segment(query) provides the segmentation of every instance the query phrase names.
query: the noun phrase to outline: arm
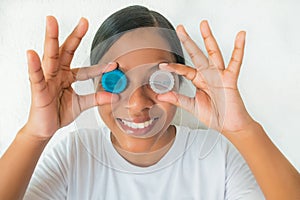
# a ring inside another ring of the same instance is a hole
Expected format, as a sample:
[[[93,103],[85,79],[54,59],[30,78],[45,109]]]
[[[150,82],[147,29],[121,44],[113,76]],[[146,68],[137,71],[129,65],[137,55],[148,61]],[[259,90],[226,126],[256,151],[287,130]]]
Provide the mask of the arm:
[[[59,48],[58,37],[58,24],[55,18],[50,16],[47,19],[44,49],[44,54],[42,62],[36,52],[32,51],[27,51],[29,77],[31,85],[31,104],[29,117],[27,123],[19,132],[13,142],[0,160],[0,199],[21,199],[25,192],[37,162],[43,150],[50,139],[58,129],[67,125],[73,121],[81,112],[93,106],[101,105],[112,101],[114,96],[110,93],[106,92],[99,92],[81,96],[76,94],[71,87],[72,83],[79,80],[84,80],[98,76],[104,72],[113,70],[118,66],[114,63],[104,66],[96,66],[70,69],[70,65],[75,51],[79,45],[88,28],[88,21],[82,18],[79,23],[63,44]]]
[[[300,175],[297,171],[271,141],[263,129],[261,125],[257,123],[253,123],[243,130],[238,133],[234,134],[228,134],[229,139],[236,147],[242,155],[246,161],[265,195],[266,199],[300,199]]]
[[[48,141],[49,140],[44,140],[33,137],[30,136],[30,132],[26,132],[25,127],[21,130],[20,130],[13,142],[5,153],[1,158],[0,163],[0,199],[21,199],[24,194],[38,160]]]
[[[200,25],[201,32],[208,55],[207,58],[186,32],[183,26],[178,26],[177,31],[178,36],[193,61],[195,68],[184,65],[172,63],[168,64],[160,65],[160,68],[182,75],[193,83],[197,90],[194,98],[182,95],[175,92],[171,92],[158,96],[158,100],[168,102],[181,107],[192,113],[208,127],[218,130],[234,144],[243,156],[253,173],[258,183],[267,199],[295,199],[300,198],[300,176],[298,172],[280,152],[268,137],[260,125],[248,114],[238,90],[237,83],[244,52],[245,40],[245,31],[239,32],[236,38],[234,48],[230,62],[226,68],[219,48],[215,39],[212,34],[207,21],[203,21]]]

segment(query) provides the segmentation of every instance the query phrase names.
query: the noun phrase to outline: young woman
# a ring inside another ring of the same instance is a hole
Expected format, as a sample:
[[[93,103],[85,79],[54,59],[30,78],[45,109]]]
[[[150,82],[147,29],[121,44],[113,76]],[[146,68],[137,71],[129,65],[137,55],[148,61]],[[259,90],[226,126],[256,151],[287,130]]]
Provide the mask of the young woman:
[[[88,28],[87,20],[82,19],[64,43],[59,48],[58,39],[58,26],[55,17],[47,17],[44,53],[42,61],[34,51],[28,51],[28,64],[32,96],[32,102],[28,121],[18,134],[13,142],[0,161],[0,199],[87,199],[264,199],[300,199],[300,182],[299,173],[278,150],[270,140],[261,126],[247,113],[237,87],[237,81],[242,61],[245,41],[245,32],[239,32],[236,38],[231,59],[226,67],[217,44],[206,21],[201,21],[200,28],[209,57],[206,57],[180,24],[175,31],[171,24],[162,15],[141,6],[131,6],[114,13],[100,27],[93,41],[91,55],[91,67],[71,69],[70,64],[75,51]],[[83,129],[69,135],[61,142],[37,164],[41,154],[49,141],[58,129],[69,124],[83,111],[97,105],[99,113],[107,127],[96,130]],[[192,130],[187,127],[170,124],[178,106],[187,110],[211,129],[205,130]],[[127,81],[123,92],[107,91],[103,77],[116,69],[124,73]],[[174,84],[169,92],[157,92],[149,80],[159,70],[171,72]],[[80,96],[73,91],[71,84],[76,81],[93,78],[98,91],[94,94]],[[180,75],[190,80],[196,88],[195,97],[188,97],[178,92],[181,80]],[[193,61],[194,67],[186,66],[183,58],[180,41]],[[206,146],[208,150],[203,154],[202,149]]]

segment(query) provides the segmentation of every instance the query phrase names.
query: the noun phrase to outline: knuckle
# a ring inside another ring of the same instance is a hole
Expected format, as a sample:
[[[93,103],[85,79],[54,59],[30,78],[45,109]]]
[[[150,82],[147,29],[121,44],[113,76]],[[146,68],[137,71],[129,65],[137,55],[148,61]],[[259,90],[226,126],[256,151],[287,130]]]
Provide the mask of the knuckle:
[[[182,41],[181,41],[184,45],[189,43],[193,41],[192,40],[191,38],[188,34],[182,37]]]
[[[42,83],[45,79],[43,75],[41,79],[34,82],[32,83],[34,84],[38,84]]]
[[[239,59],[235,57],[231,57],[231,62],[237,63],[241,63],[242,61]]]
[[[55,60],[59,59],[59,53],[55,53],[54,55],[49,55],[48,58],[51,59]]]
[[[207,51],[209,55],[213,55],[217,53],[217,51],[212,49],[208,49]]]
[[[61,64],[61,69],[64,71],[69,71],[70,66],[66,64]]]
[[[39,87],[39,92],[44,92],[42,91],[46,90],[47,86],[45,83],[40,89]]]
[[[195,79],[198,72],[198,70],[196,69],[191,69],[193,70],[189,71],[188,75],[187,73],[187,78],[190,80],[194,80]]]
[[[200,50],[196,50],[198,51],[194,51],[190,53],[191,60],[192,59],[194,59],[201,55],[201,54]]]
[[[63,49],[63,53],[64,52],[72,56],[74,56],[75,52],[75,50],[73,49]]]
[[[72,79],[73,81],[79,79],[77,72],[75,70],[71,70]]]
[[[59,68],[58,68],[53,71],[48,72],[47,75],[48,76],[51,78],[55,78],[57,75],[59,71]]]
[[[58,40],[58,35],[56,34],[49,34],[47,35],[49,39],[54,40]]]

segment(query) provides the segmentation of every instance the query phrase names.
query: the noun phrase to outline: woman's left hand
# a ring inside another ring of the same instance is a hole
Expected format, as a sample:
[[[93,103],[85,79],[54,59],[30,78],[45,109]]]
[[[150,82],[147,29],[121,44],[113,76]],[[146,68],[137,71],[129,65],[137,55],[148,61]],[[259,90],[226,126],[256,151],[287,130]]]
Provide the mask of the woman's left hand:
[[[196,95],[192,98],[188,97],[173,91],[163,94],[157,96],[158,100],[168,102],[181,107],[194,114],[199,120],[203,122],[210,128],[216,129],[229,139],[232,144],[238,149],[250,168],[266,199],[298,199],[300,180],[299,173],[276,147],[269,138],[261,126],[251,118],[244,105],[237,87],[237,82],[243,58],[245,41],[245,32],[242,31],[237,34],[230,62],[226,68],[222,56],[215,39],[212,34],[207,22],[203,21],[200,25],[201,33],[208,53],[208,57],[206,57],[192,39],[188,35],[182,26],[177,27],[177,32],[181,41],[191,58],[195,68],[179,64],[173,63],[166,65],[160,65],[160,68],[182,75],[192,82],[196,88]]]
[[[245,32],[242,31],[237,34],[231,59],[227,67],[225,67],[221,52],[215,39],[211,32],[207,21],[202,21],[200,25],[201,34],[209,57],[205,56],[198,46],[196,44],[190,37],[181,25],[177,27],[177,34],[192,60],[194,67],[192,67],[176,63],[162,64],[160,68],[182,75],[193,83],[196,88],[196,93],[194,97],[188,97],[173,91],[165,94],[158,95],[158,100],[168,102],[183,108],[192,113],[202,122],[208,127],[218,130],[224,134],[231,133],[235,133],[246,128],[255,122],[248,113],[244,105],[238,90],[237,85],[238,78],[243,58],[245,42]]]

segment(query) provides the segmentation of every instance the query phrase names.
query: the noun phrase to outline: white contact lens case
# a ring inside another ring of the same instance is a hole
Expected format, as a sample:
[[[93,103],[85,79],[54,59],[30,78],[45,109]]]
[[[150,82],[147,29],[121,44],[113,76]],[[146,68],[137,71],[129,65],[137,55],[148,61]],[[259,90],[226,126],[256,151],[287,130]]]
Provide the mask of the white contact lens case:
[[[170,72],[163,70],[158,70],[153,73],[150,78],[149,81],[150,86],[153,91],[159,94],[162,94],[168,92],[172,90],[174,86],[174,76]]]

